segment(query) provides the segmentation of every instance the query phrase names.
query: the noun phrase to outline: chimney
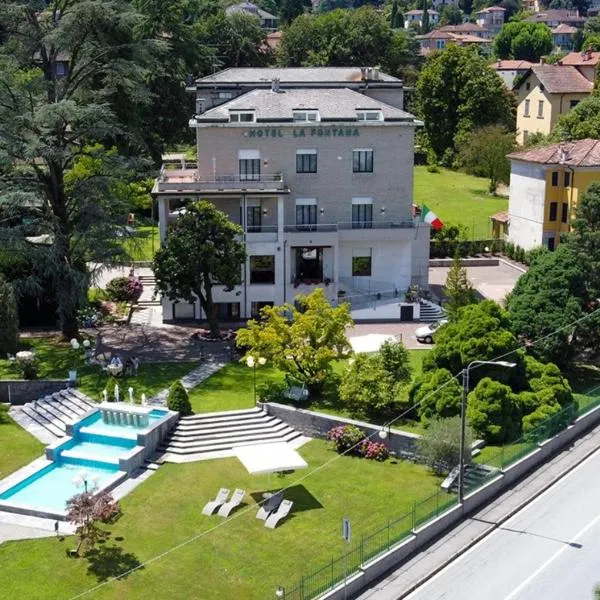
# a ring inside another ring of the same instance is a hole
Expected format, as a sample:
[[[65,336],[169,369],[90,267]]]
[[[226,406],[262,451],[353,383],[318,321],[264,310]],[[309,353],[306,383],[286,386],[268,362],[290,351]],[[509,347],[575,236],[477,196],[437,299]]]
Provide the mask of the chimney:
[[[372,80],[373,76],[373,69],[370,67],[366,68],[367,80]]]
[[[379,80],[379,69],[377,68],[373,68],[372,71],[372,77],[375,81]]]
[[[366,81],[367,79],[367,69],[366,67],[362,67],[360,68],[361,74],[361,80]]]
[[[272,80],[271,91],[275,93],[279,93],[280,89],[280,79],[278,78],[273,78]]]
[[[546,58],[545,56],[541,56],[540,59],[540,63],[538,64],[542,65],[546,64]]]

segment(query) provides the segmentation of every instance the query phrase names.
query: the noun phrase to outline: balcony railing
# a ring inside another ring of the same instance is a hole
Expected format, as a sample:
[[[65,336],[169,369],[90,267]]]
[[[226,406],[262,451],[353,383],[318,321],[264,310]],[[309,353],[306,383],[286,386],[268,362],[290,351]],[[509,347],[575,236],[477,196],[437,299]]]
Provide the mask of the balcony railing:
[[[416,226],[414,221],[341,221],[336,223],[322,224],[312,224],[308,225],[302,224],[298,225],[288,225],[284,226],[284,232],[333,232],[341,230],[362,229],[383,229],[406,228],[413,228]]]
[[[158,191],[203,191],[208,190],[221,191],[238,190],[242,191],[246,189],[255,190],[283,190],[287,187],[281,174],[277,173],[271,174],[231,174],[225,173],[207,174],[201,173],[195,168],[189,168],[183,168],[162,168],[158,180]]]

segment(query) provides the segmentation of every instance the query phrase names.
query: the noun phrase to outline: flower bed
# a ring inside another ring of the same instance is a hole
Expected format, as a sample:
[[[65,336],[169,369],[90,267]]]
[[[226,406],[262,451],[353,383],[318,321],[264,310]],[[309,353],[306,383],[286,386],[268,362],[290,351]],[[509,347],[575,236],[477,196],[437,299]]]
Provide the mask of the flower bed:
[[[372,441],[366,438],[364,431],[353,425],[341,425],[331,429],[326,436],[334,443],[337,453],[344,453],[382,462],[386,460],[389,456],[389,451],[386,445],[382,443]]]
[[[211,335],[209,330],[204,329],[200,329],[190,335],[190,338],[197,341],[211,342],[220,341],[229,341],[235,339],[235,334],[234,330],[222,330],[217,338]]]

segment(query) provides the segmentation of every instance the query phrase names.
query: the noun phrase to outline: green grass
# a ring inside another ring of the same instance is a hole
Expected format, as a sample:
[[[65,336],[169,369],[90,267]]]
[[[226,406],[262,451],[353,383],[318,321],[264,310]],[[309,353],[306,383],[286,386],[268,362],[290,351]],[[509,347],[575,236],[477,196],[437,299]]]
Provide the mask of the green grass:
[[[222,598],[264,599],[272,597],[278,585],[292,586],[301,575],[325,566],[331,558],[343,553],[340,526],[342,517],[350,517],[353,527],[353,543],[361,536],[387,524],[388,519],[409,513],[414,501],[438,492],[439,481],[422,466],[400,461],[377,462],[337,456],[327,443],[315,440],[299,449],[310,469],[268,480],[268,476],[250,476],[235,458],[175,465],[164,465],[149,479],[122,500],[123,515],[111,528],[111,539],[101,547],[100,556],[93,560],[65,558],[65,550],[75,545],[73,540],[46,539],[4,543],[0,547],[0,588],[5,598],[43,598],[47,600],[68,598],[196,536],[195,541],[135,572],[96,591],[92,597],[101,599],[200,598],[207,600]],[[292,485],[285,495],[294,501],[293,515],[274,530],[266,529],[256,517],[256,503],[264,490]],[[202,505],[222,486],[245,488],[250,510],[226,521],[201,515]],[[294,482],[312,471],[305,481]],[[408,517],[402,526],[411,527]],[[334,458],[325,468],[315,470]]]
[[[441,168],[439,173],[429,173],[426,166],[416,166],[414,172],[414,202],[419,205],[426,204],[445,223],[465,226],[467,236],[471,239],[485,239],[491,232],[489,217],[494,214],[508,209],[508,199],[504,197],[493,197],[488,194],[488,180],[468,175],[464,173]]]
[[[36,458],[42,455],[44,446],[35,438],[28,433],[16,423],[13,420],[8,414],[8,406],[0,404],[0,447],[2,451],[0,453],[0,480]]]
[[[160,245],[158,228],[151,226],[139,226],[135,228],[135,234],[131,237],[123,241],[123,247],[134,261],[150,261],[154,259],[154,254]]]

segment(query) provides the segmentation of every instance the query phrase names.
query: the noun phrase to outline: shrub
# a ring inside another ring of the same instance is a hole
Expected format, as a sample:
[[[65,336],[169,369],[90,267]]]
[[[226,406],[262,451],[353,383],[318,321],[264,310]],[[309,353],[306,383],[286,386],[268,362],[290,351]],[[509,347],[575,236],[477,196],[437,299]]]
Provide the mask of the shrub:
[[[132,277],[118,277],[111,280],[106,287],[106,295],[109,300],[116,302],[136,302],[139,298],[143,290],[143,286],[139,279]]]
[[[438,166],[434,164],[432,164],[427,166],[427,171],[430,173],[437,174],[435,173],[440,173],[440,170]]]
[[[115,388],[118,384],[117,380],[114,376],[110,376],[107,381],[105,388],[107,392],[107,401],[111,402],[115,401]],[[119,386],[120,394],[120,400],[123,396],[123,391]]]
[[[381,462],[385,461],[389,456],[389,451],[387,447],[384,443],[374,442],[366,439],[359,445],[359,454],[367,459],[374,460]]]
[[[351,454],[359,454],[359,444],[365,437],[364,432],[357,427],[349,424],[334,427],[328,432],[327,436],[329,440],[333,441],[337,452],[341,454],[353,448]]]
[[[180,380],[178,380],[172,384],[169,390],[167,402],[167,406],[170,410],[179,412],[181,416],[187,416],[193,413],[187,392]]]
[[[278,382],[267,382],[269,383],[264,383],[257,386],[257,393],[258,399],[262,402],[278,402],[284,399],[283,394],[290,387],[284,383]]]
[[[431,420],[426,432],[419,440],[417,444],[418,450],[428,466],[438,473],[447,473],[458,464],[460,455],[461,421],[460,416],[449,418],[435,418]],[[465,449],[469,449],[471,445],[472,435],[468,425],[465,430]],[[470,453],[465,451],[465,460],[470,463]]]

